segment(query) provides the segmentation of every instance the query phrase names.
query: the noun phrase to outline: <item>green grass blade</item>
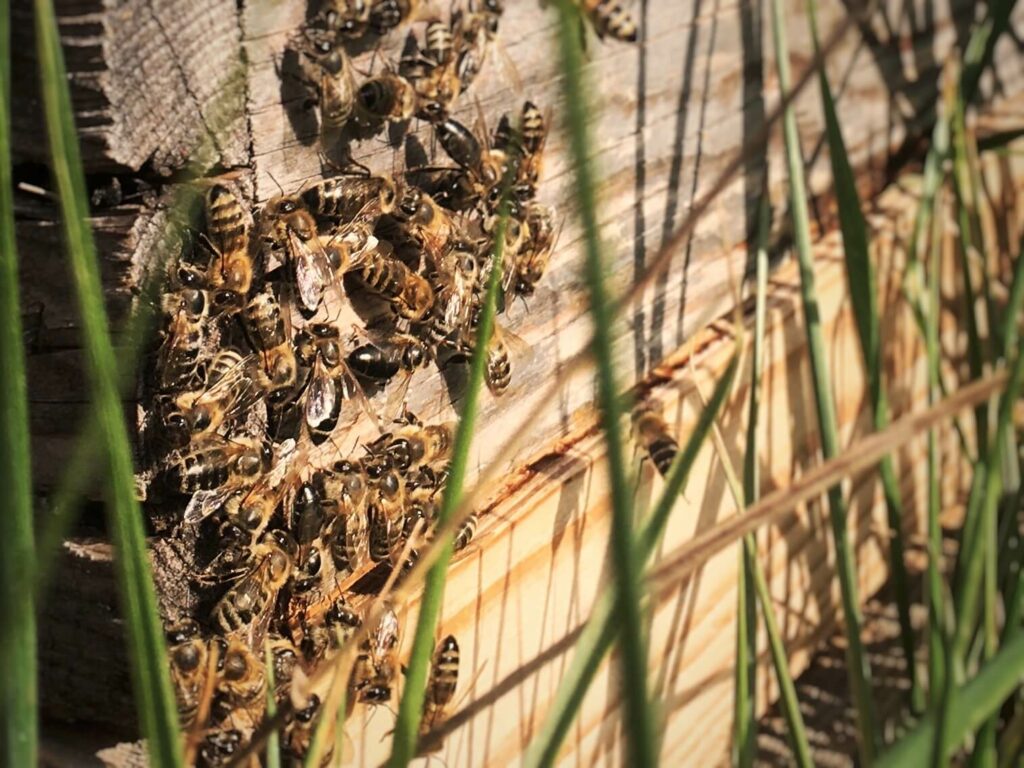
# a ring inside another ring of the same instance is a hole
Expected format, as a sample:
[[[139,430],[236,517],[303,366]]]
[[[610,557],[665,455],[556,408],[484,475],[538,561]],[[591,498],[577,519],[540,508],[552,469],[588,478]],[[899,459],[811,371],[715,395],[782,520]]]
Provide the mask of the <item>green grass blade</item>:
[[[448,566],[453,553],[453,540],[449,538],[440,556],[428,572],[419,608],[419,614],[397,718],[391,752],[387,765],[391,768],[402,768],[415,757],[423,708],[428,673],[435,642],[435,631],[442,604]],[[481,312],[465,396],[453,446],[452,457],[438,517],[438,528],[447,523],[460,503],[476,421],[478,400],[484,377],[488,343],[494,329],[496,304],[500,286],[507,217],[507,212],[503,212],[495,232],[494,254],[483,308]]]
[[[147,557],[141,509],[135,497],[132,456],[117,384],[117,365],[110,337],[93,240],[88,223],[87,197],[57,24],[51,0],[35,0],[36,33],[43,99],[55,181],[60,199],[65,236],[82,322],[89,383],[100,420],[99,436],[109,463],[109,516],[116,552],[116,569],[132,667],[133,687],[142,731],[148,741],[149,759],[154,766],[178,766],[183,760],[177,725],[177,715],[170,684],[165,644]]]
[[[0,516],[0,677],[0,717],[3,723],[0,751],[3,764],[33,766],[38,762],[38,720],[36,622],[31,577],[34,567],[31,473],[26,372],[19,298],[18,266],[15,235],[12,162],[10,152],[11,60],[9,3],[5,0],[0,8],[0,188],[0,364],[4,372],[0,379],[0,482],[4,487],[5,508]]]
[[[984,19],[974,27],[964,52],[960,91],[965,105],[969,105],[974,101],[982,75],[991,62],[996,42],[1002,34],[1008,30],[1010,18],[1017,0],[992,0],[988,5],[988,10]]]
[[[611,543],[614,587],[617,593],[616,613],[621,627],[621,680],[625,702],[625,732],[632,765],[653,766],[657,761],[655,723],[647,698],[647,650],[643,634],[641,564],[634,546],[632,491],[626,464],[622,428],[623,403],[614,369],[611,304],[604,281],[605,267],[602,255],[597,214],[596,188],[592,173],[586,95],[583,80],[579,8],[565,0],[558,2],[561,65],[571,151],[575,175],[577,201],[584,235],[586,259],[584,273],[589,295],[589,309],[594,328],[593,352],[596,363],[600,417],[606,440],[612,502]]]
[[[605,590],[597,602],[576,644],[576,652],[560,683],[540,731],[533,740],[524,758],[525,768],[552,765],[577,713],[579,707],[604,657],[610,650],[620,625],[614,620],[615,609],[613,594]],[[700,450],[730,390],[738,368],[739,358],[737,353],[719,380],[706,408],[702,412],[692,433],[672,464],[665,478],[664,488],[656,506],[644,523],[637,542],[638,558],[645,563],[653,553],[677,499],[688,478]]]
[[[791,211],[801,282],[801,291],[823,455],[827,461],[838,454],[839,446],[825,347],[814,283],[807,199],[803,175],[803,165],[795,114],[791,106],[785,113],[783,122],[790,186]],[[870,765],[875,754],[878,742],[871,688],[871,673],[860,635],[861,622],[854,557],[849,540],[846,505],[840,486],[829,489],[828,503],[840,581],[847,646],[847,668],[860,732],[859,745],[863,765]],[[780,0],[772,0],[772,25],[780,87],[783,93],[790,91],[791,83],[784,18]]]
[[[827,75],[823,66],[819,71],[819,83],[844,252],[844,261],[853,310],[866,371],[876,431],[884,429],[890,423],[890,412],[882,372],[877,280],[869,251],[869,233],[838,118]],[[886,505],[889,530],[889,563],[901,634],[901,643],[910,683],[910,699],[918,709],[923,699],[914,660],[915,638],[910,616],[909,580],[904,555],[903,527],[904,509],[892,457],[887,455],[880,464],[880,474]],[[809,0],[808,7],[811,31],[815,52],[820,53],[815,0]]]
[[[734,715],[734,764],[740,768],[747,768],[753,765],[756,752],[756,706],[757,634],[754,571],[757,565],[755,545],[753,559],[749,554],[745,545],[739,547],[740,567],[737,588],[737,648],[734,689],[735,708]],[[763,338],[766,321],[766,301],[768,270],[767,244],[770,232],[770,205],[766,183],[759,202],[755,245],[755,313],[750,395],[743,470],[743,505],[749,505],[758,499],[760,484],[757,441],[758,416],[760,401],[760,385],[763,369]]]
[[[1009,642],[990,660],[982,668],[974,678],[958,689],[948,713],[945,738],[947,744],[958,744],[996,712],[1004,701],[1024,681],[1024,634],[1020,634]],[[908,733],[885,752],[878,760],[878,768],[911,768],[928,765],[931,744],[935,738],[935,716],[929,713]]]
[[[743,578],[752,584],[764,619],[769,648],[779,689],[779,697],[795,762],[801,768],[809,768],[813,765],[809,743],[793,680],[790,673],[786,651],[776,619],[769,587],[759,559],[755,537],[752,533],[744,536],[741,547],[743,566]],[[754,324],[750,398],[744,460],[742,499],[737,498],[737,506],[749,507],[760,497],[759,455],[757,436],[760,408],[760,394],[764,363],[764,340],[766,324],[766,304],[769,261],[767,248],[770,229],[769,197],[766,193],[761,197],[756,263],[755,319]],[[750,728],[756,732],[756,722],[752,722]]]

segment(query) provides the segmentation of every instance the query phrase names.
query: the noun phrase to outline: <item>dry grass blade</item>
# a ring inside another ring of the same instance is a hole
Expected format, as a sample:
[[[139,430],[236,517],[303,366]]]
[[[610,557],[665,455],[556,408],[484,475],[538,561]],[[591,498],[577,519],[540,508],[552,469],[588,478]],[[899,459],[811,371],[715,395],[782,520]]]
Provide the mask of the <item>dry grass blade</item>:
[[[776,490],[749,508],[744,515],[733,518],[698,536],[667,554],[650,575],[653,591],[660,594],[668,593],[712,556],[734,543],[746,534],[790,514],[801,505],[819,498],[831,486],[873,465],[884,455],[894,451],[942,422],[1003,390],[1008,382],[1008,374],[999,372],[967,385],[934,406],[897,420],[884,430],[865,437],[844,453],[808,470],[798,481],[787,487]]]

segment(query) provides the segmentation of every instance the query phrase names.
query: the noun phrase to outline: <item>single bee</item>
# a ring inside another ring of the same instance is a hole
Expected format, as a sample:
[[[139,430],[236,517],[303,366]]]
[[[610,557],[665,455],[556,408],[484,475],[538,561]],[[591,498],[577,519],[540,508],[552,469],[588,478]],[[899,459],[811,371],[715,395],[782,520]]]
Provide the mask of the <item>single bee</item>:
[[[369,539],[366,505],[350,507],[335,518],[329,536],[331,554],[336,571],[342,577],[355,572],[361,568],[365,561],[369,550],[368,538]]]
[[[314,664],[325,658],[331,652],[341,648],[362,624],[361,617],[350,606],[343,595],[339,594],[320,622],[303,627],[302,649],[307,664]]]
[[[245,325],[262,362],[256,367],[257,381],[261,388],[273,397],[279,397],[295,385],[297,374],[297,364],[290,337],[286,332],[286,316],[275,294],[272,284],[268,283],[251,298],[242,313]]]
[[[475,535],[478,522],[478,515],[474,512],[461,524],[456,533],[453,546],[455,552],[458,552],[467,547]]]
[[[267,640],[267,645],[270,651],[274,682],[274,696],[279,702],[289,696],[291,684],[296,667],[299,663],[299,656],[298,651],[292,641],[280,635],[270,634]]]
[[[318,13],[312,22],[313,26],[333,31],[346,38],[355,39],[362,37],[367,31],[369,27],[371,5],[373,0],[331,0],[327,7]]]
[[[530,101],[526,101],[523,106],[522,113],[521,146],[523,151],[518,159],[516,179],[513,190],[519,200],[524,202],[535,197],[537,188],[543,165],[544,149],[547,138],[547,128],[545,119],[539,108]]]
[[[671,433],[659,407],[648,401],[635,408],[632,415],[634,436],[637,442],[649,456],[654,466],[662,476],[666,475],[679,450],[678,443]]]
[[[302,198],[294,195],[282,195],[269,200],[263,210],[264,220],[263,225],[264,237],[275,247],[284,249],[292,266],[300,303],[305,310],[312,313],[319,307],[327,287],[333,283],[336,274],[344,270],[344,264],[331,262],[345,255],[343,251],[334,250],[329,254],[320,238],[314,217],[305,207]]]
[[[198,442],[215,433],[223,426],[245,416],[250,408],[259,401],[261,393],[252,378],[254,358],[242,356],[234,350],[222,350],[214,356],[207,372],[207,386],[200,390],[184,392],[172,398],[164,419],[164,426],[175,438],[175,444],[182,447],[192,441]]]
[[[457,74],[464,87],[468,87],[475,79],[482,69],[492,47],[492,43],[496,43],[499,23],[504,9],[502,0],[469,0],[465,7],[456,9],[453,13],[452,19],[457,59]],[[510,61],[505,64],[510,67],[509,78],[516,86],[516,90],[520,90],[519,80]]]
[[[236,311],[244,304],[241,295],[236,292],[225,289],[213,291],[192,287],[184,287],[163,297],[163,310],[170,320],[157,356],[158,386],[163,392],[188,389],[203,378],[203,369],[211,338],[212,319],[219,315]]]
[[[422,50],[417,46],[410,52],[403,54],[399,64],[399,74],[411,83],[417,94],[418,102],[418,116],[430,121],[443,120],[451,106],[461,93],[463,85],[456,68],[452,28],[447,23],[440,21],[433,21],[427,24],[425,35],[425,46]]]
[[[408,423],[391,433],[383,435],[368,447],[371,454],[387,457],[393,467],[403,473],[421,465],[433,465],[448,461],[454,440],[455,423],[423,425],[410,414],[406,414]]]
[[[580,0],[582,9],[591,22],[600,40],[608,37],[625,42],[636,42],[638,35],[637,25],[630,15],[622,6],[619,0]]]
[[[467,177],[463,184],[473,190],[473,196],[483,207],[484,212],[496,215],[502,194],[502,186],[506,179],[512,184],[510,169],[510,156],[505,150],[487,147],[461,122],[449,117],[435,125],[435,133],[442,147],[452,160],[462,168]]]
[[[367,528],[370,559],[374,562],[381,562],[389,559],[400,543],[404,527],[405,480],[394,470],[385,470],[373,486],[367,514]]]
[[[203,768],[218,768],[228,763],[231,758],[242,746],[242,734],[240,730],[232,728],[224,730],[213,730],[208,732],[199,747],[197,764]]]
[[[296,711],[294,716],[285,727],[283,741],[283,752],[298,763],[303,763],[311,744],[314,733],[319,723],[318,715],[321,709],[321,699],[315,694],[311,694],[304,708]],[[324,740],[323,757],[320,765],[329,765],[333,754],[334,730],[333,732],[335,718],[331,715],[328,719],[328,732]]]
[[[392,610],[387,610],[381,618],[371,638],[363,644],[353,669],[350,687],[359,702],[373,704],[384,704],[390,701],[393,681],[396,669],[395,653],[399,638],[399,626],[397,617]]]
[[[376,423],[377,417],[360,384],[348,367],[340,342],[340,333],[337,326],[324,323],[314,323],[303,329],[296,337],[296,350],[298,357],[311,371],[304,395],[304,418],[314,444],[320,444],[328,438],[337,424],[343,399],[355,399],[364,412]]]
[[[433,311],[418,331],[436,346],[458,346],[462,338],[466,335],[473,317],[475,297],[483,282],[477,254],[477,244],[460,239],[455,242],[450,252],[438,261],[436,267],[429,275],[434,297]]]
[[[245,643],[234,637],[227,640],[221,664],[217,686],[215,691],[212,712],[214,722],[220,724],[228,721],[235,727],[255,728],[263,717],[266,703],[266,682],[263,663]]]
[[[211,287],[228,289],[243,296],[247,295],[252,285],[254,274],[254,267],[249,248],[250,217],[236,194],[227,185],[215,184],[207,191],[205,200],[206,208],[207,231],[204,242],[212,252],[213,258],[208,274]]]
[[[422,0],[373,0],[370,12],[370,26],[377,35],[384,35],[406,22],[414,20],[422,4]]]
[[[381,250],[376,250],[367,254],[354,272],[367,289],[376,294],[388,302],[396,314],[405,319],[415,322],[422,320],[433,306],[434,298],[433,290],[427,280],[412,270],[394,256]]]
[[[512,262],[514,269],[514,289],[519,295],[528,296],[533,294],[538,283],[545,273],[558,238],[554,223],[554,209],[531,201],[526,207],[526,227],[528,234],[526,241],[521,248],[517,258]]]
[[[425,733],[435,726],[438,721],[443,719],[447,707],[451,701],[457,688],[460,656],[459,646],[455,637],[449,634],[438,644],[433,655],[425,696],[423,718],[421,722],[421,733]]]
[[[174,456],[166,470],[172,487],[180,493],[192,496],[186,508],[183,520],[187,523],[197,523],[221,507],[232,494],[241,489],[251,487],[269,467],[273,456],[270,446],[255,438],[239,437],[229,440],[211,438],[188,452]]]
[[[440,258],[448,251],[461,230],[455,220],[427,193],[415,188],[410,187],[400,200],[393,217],[402,225],[404,233],[433,260]]]
[[[275,531],[265,535],[262,542],[253,549],[253,565],[243,577],[227,591],[214,608],[212,618],[215,625],[225,637],[244,634],[251,647],[260,646],[279,591],[287,582],[293,567],[293,561],[296,551],[294,541],[282,531]]]
[[[302,483],[297,490],[291,505],[287,525],[299,547],[299,559],[303,558],[305,551],[322,533],[325,520],[324,501],[325,490],[322,473],[317,473],[312,480]]]
[[[306,45],[302,46],[303,53],[313,66],[312,81],[316,87],[316,99],[319,105],[322,132],[335,131],[342,129],[353,115],[355,108],[357,87],[354,70],[350,59],[345,50],[337,45],[332,37],[326,36],[319,30],[311,28],[306,31]]]
[[[365,379],[380,383],[392,382],[393,386],[388,389],[387,401],[383,412],[388,419],[393,419],[404,407],[409,386],[415,371],[426,366],[433,357],[430,348],[414,335],[394,332],[384,337],[369,339],[348,354],[348,363],[351,370]]]
[[[524,340],[499,325],[495,321],[492,334],[488,342],[485,369],[485,382],[492,393],[496,396],[500,396],[505,393],[510,385],[512,373],[512,360],[527,353],[528,346]]]
[[[400,122],[411,119],[417,110],[417,92],[410,82],[400,75],[392,73],[384,73],[365,81],[359,88],[357,93],[355,114],[357,119],[364,125],[371,126],[376,125],[383,121]]]
[[[389,175],[344,175],[324,179],[304,191],[301,196],[304,203],[315,216],[330,219],[336,222],[350,222],[358,218],[374,225],[379,215],[392,213],[398,198],[399,181]]]
[[[193,620],[187,620],[168,629],[166,634],[169,648],[170,673],[175,695],[179,718],[182,728],[188,728],[194,724],[210,666],[208,662],[209,642],[200,636],[199,626]]]

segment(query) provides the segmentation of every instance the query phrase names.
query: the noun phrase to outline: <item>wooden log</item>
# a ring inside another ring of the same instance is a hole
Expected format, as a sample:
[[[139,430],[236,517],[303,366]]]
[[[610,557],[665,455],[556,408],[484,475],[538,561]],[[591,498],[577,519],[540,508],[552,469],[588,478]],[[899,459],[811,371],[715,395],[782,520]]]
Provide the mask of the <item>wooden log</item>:
[[[165,176],[193,162],[229,168],[248,164],[248,135],[243,106],[245,81],[236,4],[231,0],[198,3],[187,0],[62,0],[55,3],[82,148],[82,158],[87,172],[119,173],[137,172],[145,166],[152,175]],[[32,2],[19,0],[12,4],[13,56],[13,100],[22,107],[13,111],[13,149],[16,162],[46,163],[48,148],[44,136],[33,31]]]

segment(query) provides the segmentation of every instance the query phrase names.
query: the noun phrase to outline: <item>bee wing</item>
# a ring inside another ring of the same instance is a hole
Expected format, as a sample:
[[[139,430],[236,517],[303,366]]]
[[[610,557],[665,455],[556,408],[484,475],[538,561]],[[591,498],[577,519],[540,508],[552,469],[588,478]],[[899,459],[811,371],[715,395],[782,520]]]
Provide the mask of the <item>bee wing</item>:
[[[524,356],[529,352],[531,348],[528,342],[520,336],[495,323],[493,340],[505,344],[511,357],[520,358]]]
[[[391,382],[391,387],[385,405],[384,416],[387,421],[395,421],[402,412],[406,404],[406,397],[413,374],[414,372],[402,369]]]
[[[291,255],[294,262],[295,280],[300,300],[305,308],[312,312],[318,308],[324,293],[333,276],[328,259],[319,240],[315,239],[308,241],[303,240],[294,232],[289,229],[289,239]]]
[[[383,431],[378,415],[367,397],[363,388],[356,377],[345,363],[341,363],[342,371],[341,377],[342,391],[342,397],[346,399],[354,399],[359,406],[370,418],[379,432]]]
[[[317,427],[329,418],[334,411],[337,403],[338,391],[334,380],[323,363],[321,358],[318,354],[307,390],[305,404],[305,417],[307,424],[311,427]]]
[[[287,473],[293,458],[296,456],[297,444],[295,438],[288,438],[279,445],[275,450],[275,461],[269,472],[264,477],[271,487],[275,487],[283,481]]]
[[[374,633],[371,645],[372,653],[378,658],[384,656],[398,645],[399,624],[394,610],[388,609],[382,616]]]
[[[203,391],[196,402],[215,402],[223,400],[227,405],[227,410],[234,412],[245,410],[259,400],[260,394],[251,374],[253,363],[258,359],[256,355],[248,355],[240,360]]]
[[[220,488],[212,490],[200,490],[193,494],[186,507],[182,521],[187,524],[197,524],[218,510],[233,494],[234,490],[227,488]]]

